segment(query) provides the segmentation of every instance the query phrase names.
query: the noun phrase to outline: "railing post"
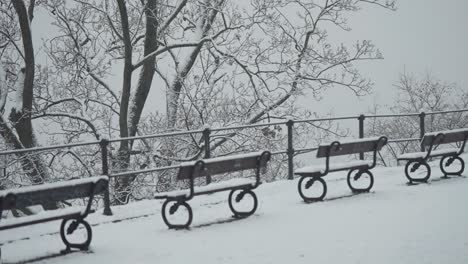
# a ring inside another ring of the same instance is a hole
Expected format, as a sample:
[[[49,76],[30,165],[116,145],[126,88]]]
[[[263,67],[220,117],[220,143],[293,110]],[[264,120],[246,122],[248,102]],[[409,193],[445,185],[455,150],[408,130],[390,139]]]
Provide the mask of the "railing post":
[[[206,127],[203,131],[204,147],[205,153],[204,158],[207,159],[211,157],[210,140],[210,135],[211,133],[210,128]],[[209,175],[207,175],[206,180],[207,184],[211,183],[211,176]]]
[[[365,116],[366,115],[362,114],[358,117],[359,123],[359,138],[364,138],[364,124]],[[359,156],[360,160],[363,160],[364,158],[364,153],[362,152],[358,154],[360,155]]]
[[[294,121],[292,120],[288,120],[286,124],[287,125],[288,141],[287,156],[288,154],[288,179],[290,180],[294,179],[294,169],[293,160],[294,156],[293,139],[293,129]]]
[[[109,141],[106,139],[102,139],[100,142],[101,151],[102,167],[102,174],[104,175],[108,175],[109,173],[108,160],[108,149]],[[104,209],[103,214],[108,216],[112,215],[112,212],[110,206],[110,195],[109,191],[110,187],[110,178],[108,184],[108,185],[105,191],[104,196]]]
[[[420,127],[420,141],[424,137],[425,131],[425,118],[426,114],[425,112],[421,112],[419,115]],[[423,153],[425,150],[425,148],[421,141],[420,149]]]

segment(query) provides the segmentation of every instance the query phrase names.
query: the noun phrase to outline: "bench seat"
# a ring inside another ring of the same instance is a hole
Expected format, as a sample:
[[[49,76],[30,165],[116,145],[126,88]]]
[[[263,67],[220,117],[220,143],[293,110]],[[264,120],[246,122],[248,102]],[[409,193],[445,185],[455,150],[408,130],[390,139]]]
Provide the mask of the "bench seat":
[[[430,152],[430,157],[453,155],[457,154],[459,150],[458,148],[444,148],[446,149],[441,149],[435,150]],[[397,160],[407,160],[422,159],[426,157],[427,153],[428,152],[415,152],[411,153],[405,153],[399,156],[398,156]]]
[[[4,230],[9,229],[40,223],[64,219],[77,218],[80,216],[84,215],[86,211],[86,207],[69,207],[69,208],[53,210],[49,211],[43,211],[39,213],[34,215],[15,218],[7,218],[0,221],[0,230]]]
[[[373,161],[359,160],[355,161],[354,161],[339,163],[334,163],[329,165],[329,172],[343,170],[353,168],[370,167],[373,163]],[[295,169],[295,174],[301,175],[316,174],[321,174],[325,173],[325,166],[322,164],[318,165],[310,166],[300,168],[296,170]]]
[[[199,195],[216,192],[217,191],[221,191],[228,190],[239,187],[240,188],[253,187],[257,181],[255,179],[245,178],[236,178],[230,180],[214,183],[208,185],[200,186],[194,186],[194,194]],[[190,189],[185,189],[181,190],[177,190],[155,194],[155,199],[163,199],[179,197],[188,197],[190,194]]]

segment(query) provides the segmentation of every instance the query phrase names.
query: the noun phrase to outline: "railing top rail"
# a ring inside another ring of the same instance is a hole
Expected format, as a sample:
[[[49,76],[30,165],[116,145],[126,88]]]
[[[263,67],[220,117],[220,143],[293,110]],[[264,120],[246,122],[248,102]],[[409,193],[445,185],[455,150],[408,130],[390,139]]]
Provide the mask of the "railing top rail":
[[[101,141],[89,141],[87,142],[83,142],[42,147],[37,147],[24,149],[20,149],[0,151],[0,155],[21,154],[31,152],[36,152],[55,149],[62,149],[81,146],[94,145],[98,145]],[[135,140],[173,136],[193,134],[201,133],[206,129],[199,129],[197,130],[179,131],[156,134],[137,136],[122,138],[117,138],[106,140],[109,142],[118,142],[126,140]],[[250,128],[277,125],[282,125],[287,123],[287,121],[282,121],[278,122],[257,124],[253,124],[215,128],[210,128],[210,131],[223,131],[228,130]],[[324,118],[303,119],[297,120],[292,120],[296,123],[316,122],[323,121],[343,120],[352,119],[358,119],[360,115],[354,116],[347,116]],[[388,114],[376,115],[363,115],[364,117],[369,118],[391,117],[414,116],[419,116],[422,112],[420,113]],[[458,109],[456,110],[437,111],[429,112],[424,112],[425,115],[445,114],[450,113],[468,112],[468,109]]]
[[[299,123],[314,122],[325,121],[342,120],[353,119],[357,119],[360,117],[358,116],[345,116],[341,117],[338,117],[322,118],[306,119],[294,120],[294,123]]]
[[[422,114],[423,113],[426,115],[444,114],[453,113],[468,112],[468,109],[459,109],[455,110],[436,111],[428,112],[424,112],[424,111],[416,113],[417,112],[412,113],[392,114],[373,114],[365,115],[366,118],[372,118],[391,117],[395,117],[414,116],[418,116]]]
[[[396,143],[400,142],[413,141],[420,141],[420,138],[402,138],[400,139],[390,139],[389,138],[388,143]]]
[[[113,142],[118,142],[128,140],[136,140],[154,138],[164,137],[173,136],[184,135],[201,133],[205,130],[201,129],[197,129],[199,130],[178,131],[174,132],[168,132],[156,134],[145,135],[129,137],[109,139],[108,142],[112,143]]]
[[[267,126],[278,125],[282,125],[287,123],[287,121],[282,121],[278,122],[274,122],[257,124],[253,124],[234,126],[225,127],[215,128],[210,128],[211,131],[222,131],[236,129],[252,128],[257,127]]]
[[[82,146],[93,145],[97,145],[101,142],[99,141],[91,141],[87,142],[73,143],[69,144],[55,145],[44,147],[37,147],[21,149],[8,150],[4,151],[0,151],[0,155],[21,154],[29,152],[36,152],[49,150],[53,150],[69,148]]]
[[[377,118],[394,117],[401,117],[418,116],[422,113],[407,113],[405,114],[373,114],[365,115],[366,118]]]
[[[424,113],[427,115],[441,114],[452,113],[467,112],[468,110],[468,108],[466,109],[451,110],[439,111],[430,112]]]
[[[149,173],[154,172],[168,170],[172,169],[176,169],[180,167],[180,165],[179,164],[175,164],[177,165],[166,166],[148,169],[141,170],[129,171],[118,173],[112,173],[108,175],[111,178],[115,178],[128,176],[132,175]]]

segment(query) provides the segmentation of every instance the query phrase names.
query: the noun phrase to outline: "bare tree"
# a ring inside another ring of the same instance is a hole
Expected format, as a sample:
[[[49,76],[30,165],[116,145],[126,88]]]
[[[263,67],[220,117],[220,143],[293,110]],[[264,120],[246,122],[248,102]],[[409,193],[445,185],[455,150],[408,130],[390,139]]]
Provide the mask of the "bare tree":
[[[419,76],[415,74],[404,71],[400,76],[398,81],[394,86],[397,88],[398,94],[393,105],[387,109],[394,114],[409,113],[432,112],[456,109],[464,109],[468,108],[468,92],[458,87],[455,83],[439,80],[432,74],[428,72]],[[387,135],[391,138],[418,138],[420,133],[419,120],[417,116],[399,116],[394,118],[378,119],[374,119],[368,126],[367,130],[376,135]],[[425,116],[425,131],[436,131],[466,127],[468,124],[468,114],[461,112]],[[400,142],[389,145],[390,156],[393,160],[402,153],[419,149],[419,145],[417,141],[409,141],[407,142]],[[384,107],[375,106],[373,112],[376,113]]]
[[[2,76],[0,107],[0,132],[5,141],[14,149],[32,148],[38,145],[32,122],[33,105],[34,97],[33,93],[35,73],[35,59],[34,48],[32,40],[31,26],[35,5],[35,1],[30,1],[28,8],[22,0],[12,0],[10,5],[6,3],[0,4],[2,25],[0,29],[5,43],[1,45],[3,55],[0,59],[6,61],[6,63],[11,63],[11,67],[6,67],[10,74],[5,74],[4,62],[0,63],[0,76]],[[17,156],[20,158],[23,171],[29,176],[30,181],[34,184],[39,184],[44,182],[48,177],[48,172],[42,160],[38,155],[21,154]],[[7,79],[11,77],[16,74],[16,80],[15,95],[14,99],[8,102],[8,96],[10,88],[9,83]],[[46,204],[43,205],[45,209],[52,209],[56,208],[56,204]],[[16,63],[24,65],[19,71]],[[19,31],[15,32],[16,25],[19,25]],[[17,43],[21,41],[21,46]],[[15,56],[18,60],[14,61]]]

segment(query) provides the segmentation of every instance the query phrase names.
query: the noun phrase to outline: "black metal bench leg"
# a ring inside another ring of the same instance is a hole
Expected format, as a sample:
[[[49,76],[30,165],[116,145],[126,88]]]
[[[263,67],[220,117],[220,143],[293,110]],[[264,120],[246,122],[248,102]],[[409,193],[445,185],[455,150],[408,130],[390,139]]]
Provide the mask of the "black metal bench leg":
[[[168,227],[170,229],[185,229],[189,227],[193,219],[193,214],[192,210],[190,206],[186,201],[182,200],[175,200],[167,199],[163,204],[161,214],[162,212],[162,217],[165,223]],[[167,212],[171,215],[175,214],[181,206],[186,208],[186,209],[188,213],[188,217],[186,222],[182,224],[172,224],[167,217]],[[172,205],[168,207],[169,203],[173,203]]]
[[[233,213],[235,218],[242,218],[247,217],[255,213],[256,210],[258,206],[258,202],[257,197],[254,192],[250,189],[232,189],[229,194],[228,201],[230,209]],[[237,209],[236,208],[235,204],[237,204],[241,202],[247,194],[252,197],[253,203],[253,205],[251,209],[247,211],[241,211]],[[237,194],[235,193],[238,192]]]
[[[462,172],[463,173],[465,166],[464,160],[462,159],[458,156],[443,156],[441,160],[439,165],[441,170],[444,174],[445,175],[441,178],[448,178],[449,175],[454,175],[461,176]],[[460,165],[460,169],[457,171],[448,171],[447,168],[453,165],[455,161],[459,161],[458,162]]]
[[[298,182],[298,191],[301,197],[304,201],[304,202],[311,203],[309,202],[323,201],[324,197],[326,196],[327,190],[327,186],[325,181],[322,177],[306,176],[302,176]],[[312,187],[313,185],[318,186],[316,185],[320,184],[322,188],[321,194],[312,196],[308,196],[306,191]]]
[[[374,178],[372,173],[367,169],[351,169],[348,173],[347,178],[347,182],[348,186],[354,194],[355,193],[359,193],[368,192],[372,189],[374,182]],[[360,187],[356,186],[356,184],[359,180],[365,184],[365,180],[364,179],[365,175],[367,175],[368,182],[366,186]]]
[[[431,169],[429,165],[427,164],[425,160],[409,160],[406,165],[405,168],[405,175],[409,181],[409,184],[413,184],[415,182],[422,182],[427,183],[427,182],[430,177],[431,173]],[[426,169],[426,173],[424,177],[416,178],[412,177],[412,173],[416,172],[422,166]]]
[[[92,231],[91,227],[88,222],[83,219],[64,219],[61,224],[60,231],[60,235],[62,240],[66,246],[66,249],[62,250],[62,253],[69,253],[73,249],[84,250],[88,250],[90,244],[92,239]],[[85,229],[86,233],[86,241],[79,243],[71,242],[67,236],[72,234],[79,229],[80,225]]]

